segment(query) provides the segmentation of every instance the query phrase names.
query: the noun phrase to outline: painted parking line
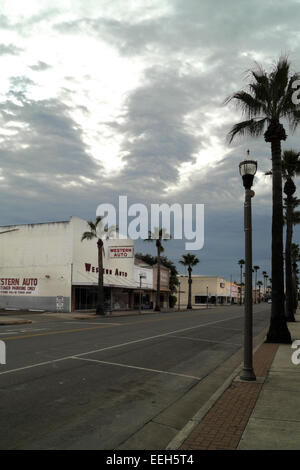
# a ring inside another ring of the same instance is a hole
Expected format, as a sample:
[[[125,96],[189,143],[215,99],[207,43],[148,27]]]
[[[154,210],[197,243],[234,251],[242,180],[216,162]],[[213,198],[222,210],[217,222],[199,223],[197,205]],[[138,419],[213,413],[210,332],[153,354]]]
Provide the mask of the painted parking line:
[[[27,328],[29,329],[15,330],[10,330],[5,332],[1,332],[0,335],[14,334],[18,334],[31,332],[42,331],[48,330],[48,328],[33,329]]]
[[[204,327],[210,325],[225,322],[239,317],[232,317],[226,319],[205,323],[198,325],[161,334],[135,340],[115,345],[109,346],[99,349],[77,354],[70,356],[66,356],[61,358],[48,361],[41,363],[34,364],[19,368],[15,369],[11,369],[6,371],[0,372],[0,376],[1,375],[7,374],[41,366],[53,364],[62,361],[72,359],[75,357],[80,357],[105,351],[127,346],[151,340],[169,336],[178,333]],[[6,338],[6,341],[10,339],[11,338]]]
[[[228,345],[237,347],[235,346],[241,347],[242,345],[242,343],[236,343],[220,341],[215,340],[211,340],[199,338],[195,338],[183,336],[170,335],[170,337],[182,339],[185,339],[193,341],[204,342],[220,344]]]
[[[99,322],[87,322],[84,320],[83,320],[85,325],[88,324],[99,325],[114,325],[118,326],[122,325],[121,323],[117,323]],[[83,324],[82,321],[69,321],[67,322],[62,322],[65,324]]]
[[[102,325],[90,327],[83,328],[79,328],[67,330],[61,329],[63,330],[50,331],[46,332],[20,336],[5,338],[7,341],[21,339],[43,336],[61,334],[73,333],[77,333],[85,331],[90,331],[103,328],[107,328],[120,326],[137,325],[149,323],[155,323],[163,321],[169,321],[175,318],[175,319],[182,318],[187,316],[186,314],[174,317],[167,316],[169,317],[149,319],[142,320],[126,322],[118,324],[110,323],[106,323]],[[244,317],[240,314],[239,316],[231,317],[221,320],[210,322],[206,324],[203,324],[203,326],[236,319]],[[195,318],[195,315],[193,315],[189,318]],[[1,333],[0,335],[0,341],[1,339]]]
[[[198,377],[184,374],[176,373],[149,368],[142,367],[130,365],[119,363],[104,361],[94,359],[78,357],[73,355],[72,359],[76,359],[77,360],[90,362],[121,367],[132,369],[140,370],[150,372],[175,376],[186,378],[199,381],[202,380],[202,377]]]

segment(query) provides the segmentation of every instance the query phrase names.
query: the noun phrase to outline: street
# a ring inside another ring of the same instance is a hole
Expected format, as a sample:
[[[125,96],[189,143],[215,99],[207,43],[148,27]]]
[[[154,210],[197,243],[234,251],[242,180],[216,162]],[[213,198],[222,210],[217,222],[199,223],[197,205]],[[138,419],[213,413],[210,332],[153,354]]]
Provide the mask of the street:
[[[243,343],[243,306],[220,306],[209,310],[156,313],[137,316],[94,318],[80,321],[37,314],[25,315],[34,321],[30,325],[0,326],[0,339],[6,343],[6,365],[0,365],[0,414],[1,418],[0,449],[164,449],[168,443],[201,406],[201,401],[208,398],[241,361],[240,356]],[[270,306],[266,304],[254,305],[254,337],[262,332],[269,324]],[[238,362],[229,362],[238,354]],[[216,370],[213,382],[208,380]]]

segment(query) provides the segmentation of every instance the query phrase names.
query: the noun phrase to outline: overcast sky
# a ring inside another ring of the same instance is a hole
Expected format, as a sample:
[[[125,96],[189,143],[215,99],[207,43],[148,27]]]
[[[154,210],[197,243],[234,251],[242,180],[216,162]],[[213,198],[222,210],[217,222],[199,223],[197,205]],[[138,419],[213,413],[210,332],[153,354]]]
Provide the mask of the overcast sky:
[[[288,54],[294,71],[300,72],[300,1],[254,0],[126,0],[0,0],[0,141],[1,225],[66,220],[72,215],[94,220],[98,204],[105,202],[117,204],[119,195],[127,195],[129,203],[182,203],[205,204],[205,242],[203,250],[195,253],[201,261],[194,273],[224,276],[239,280],[238,259],[244,258],[243,207],[243,190],[237,164],[245,158],[248,147],[251,157],[258,161],[259,169],[254,187],[256,195],[253,201],[253,261],[270,274],[271,236],[271,180],[263,173],[271,167],[269,146],[262,138],[251,140],[238,140],[229,146],[225,138],[232,125],[241,120],[241,114],[232,106],[223,106],[224,99],[233,92],[246,87],[248,70],[258,61],[268,70],[282,53]],[[172,240],[165,244],[167,256],[176,262],[184,252],[184,243]],[[300,149],[300,129],[284,143],[284,148]],[[150,251],[149,244],[137,242],[138,251]],[[297,227],[294,241],[300,242]]]

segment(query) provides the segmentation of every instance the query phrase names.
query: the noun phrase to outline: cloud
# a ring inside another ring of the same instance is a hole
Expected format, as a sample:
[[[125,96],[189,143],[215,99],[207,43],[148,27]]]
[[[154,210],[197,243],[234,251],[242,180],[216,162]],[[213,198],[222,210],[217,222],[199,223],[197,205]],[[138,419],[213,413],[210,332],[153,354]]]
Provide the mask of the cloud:
[[[244,194],[238,166],[249,147],[251,157],[258,161],[259,171],[254,187],[256,195],[253,201],[256,264],[265,265],[269,256],[271,192],[270,180],[262,174],[270,168],[270,148],[263,138],[236,140],[229,146],[225,139],[231,126],[242,119],[234,107],[221,105],[227,95],[246,86],[246,72],[257,61],[268,67],[283,52],[289,52],[294,69],[300,71],[299,48],[299,1],[265,0],[242,1],[177,0],[158,2],[96,2],[76,1],[69,9],[60,2],[45,3],[25,18],[20,10],[13,16],[0,16],[0,24],[3,34],[2,54],[9,63],[6,79],[11,86],[2,104],[1,163],[2,220],[6,223],[66,219],[72,214],[92,219],[100,202],[117,203],[119,194],[127,194],[131,202],[205,203],[206,217],[206,244],[200,255],[199,273],[234,275],[237,260],[243,257],[242,211]],[[103,167],[91,156],[90,136],[98,143],[93,153],[100,155],[107,151],[111,160],[122,161],[122,166],[104,177]],[[172,241],[167,246],[167,253],[176,260],[184,247]],[[124,75],[136,65],[139,77],[124,87]],[[77,60],[69,66],[69,48],[83,40],[84,48],[74,51]],[[298,148],[300,144],[299,135],[295,133],[283,146]],[[43,87],[43,99],[37,99],[33,91]],[[48,48],[39,49],[39,43],[46,39]],[[22,64],[16,55],[22,48]],[[89,93],[92,82],[98,92]],[[115,101],[118,88],[122,90]],[[110,53],[114,63],[109,62]]]
[[[22,51],[22,49],[12,44],[0,44],[0,56],[9,55],[19,55]]]
[[[40,61],[36,64],[29,67],[34,71],[43,71],[47,70],[51,68],[51,66],[46,63],[42,61]]]

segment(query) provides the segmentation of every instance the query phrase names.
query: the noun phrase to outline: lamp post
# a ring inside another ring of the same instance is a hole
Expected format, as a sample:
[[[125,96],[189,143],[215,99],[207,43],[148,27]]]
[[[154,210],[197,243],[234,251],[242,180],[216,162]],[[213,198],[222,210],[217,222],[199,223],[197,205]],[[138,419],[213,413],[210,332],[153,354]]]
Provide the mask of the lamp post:
[[[140,286],[139,301],[139,314],[141,314],[141,305],[142,301],[141,303],[142,286],[142,279],[145,279],[146,277],[145,275],[141,274],[139,276],[140,282]]]
[[[178,311],[180,311],[180,288],[181,284],[179,280],[178,282],[179,289],[178,292]]]
[[[245,189],[244,218],[245,244],[245,297],[244,302],[245,308],[244,331],[244,366],[240,378],[243,380],[252,381],[257,380],[253,370],[253,332],[252,319],[253,315],[252,298],[252,231],[251,208],[251,199],[254,195],[254,193],[251,189],[253,182],[254,176],[257,170],[257,162],[252,160],[245,160],[239,164],[239,170],[243,180],[243,185]],[[247,153],[249,157],[249,149]]]
[[[206,286],[206,307],[208,310],[208,286]]]

